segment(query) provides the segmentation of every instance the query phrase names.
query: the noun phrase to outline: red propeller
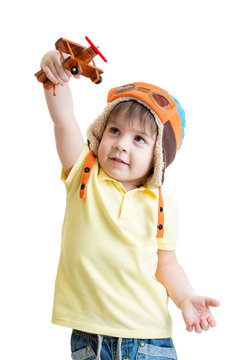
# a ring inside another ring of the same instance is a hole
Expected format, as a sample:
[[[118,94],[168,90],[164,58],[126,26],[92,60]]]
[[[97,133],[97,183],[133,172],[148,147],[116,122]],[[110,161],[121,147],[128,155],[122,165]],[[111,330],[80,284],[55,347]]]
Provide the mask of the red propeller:
[[[99,50],[92,42],[87,36],[85,38],[90,45],[98,55],[102,58],[104,62],[107,62],[107,60]]]

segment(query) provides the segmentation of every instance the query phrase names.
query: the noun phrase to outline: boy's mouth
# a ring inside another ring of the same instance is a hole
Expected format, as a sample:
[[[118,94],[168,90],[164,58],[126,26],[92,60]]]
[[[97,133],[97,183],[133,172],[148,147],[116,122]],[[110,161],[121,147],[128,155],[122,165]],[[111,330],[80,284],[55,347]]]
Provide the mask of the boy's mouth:
[[[113,157],[109,159],[112,160],[113,163],[120,165],[129,165],[121,159],[116,157]]]

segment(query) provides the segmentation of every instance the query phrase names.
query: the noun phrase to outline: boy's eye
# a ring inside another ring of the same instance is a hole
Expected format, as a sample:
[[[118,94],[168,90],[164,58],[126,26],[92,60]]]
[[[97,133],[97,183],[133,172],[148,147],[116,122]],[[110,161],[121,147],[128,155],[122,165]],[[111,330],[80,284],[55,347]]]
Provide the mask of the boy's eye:
[[[136,136],[135,139],[138,143],[145,143],[145,140],[140,136]]]
[[[112,126],[109,130],[111,134],[115,134],[119,133],[119,130],[117,128],[113,127]]]

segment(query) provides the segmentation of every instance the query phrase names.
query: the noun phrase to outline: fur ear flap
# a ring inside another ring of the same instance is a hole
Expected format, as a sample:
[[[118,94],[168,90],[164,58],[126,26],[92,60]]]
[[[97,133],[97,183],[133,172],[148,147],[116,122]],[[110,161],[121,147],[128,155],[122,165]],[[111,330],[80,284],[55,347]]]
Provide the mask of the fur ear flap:
[[[167,168],[173,161],[176,155],[177,149],[177,147],[175,135],[170,121],[168,121],[164,124],[163,131],[163,152],[164,156],[165,168]]]

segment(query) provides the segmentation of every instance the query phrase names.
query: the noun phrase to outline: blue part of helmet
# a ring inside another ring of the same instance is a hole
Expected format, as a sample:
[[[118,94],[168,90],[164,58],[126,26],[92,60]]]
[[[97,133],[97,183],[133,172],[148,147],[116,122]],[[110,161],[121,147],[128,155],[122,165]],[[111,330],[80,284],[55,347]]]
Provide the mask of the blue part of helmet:
[[[183,139],[185,135],[185,128],[186,124],[185,117],[185,112],[180,103],[174,96],[170,94],[170,95],[176,103],[177,105],[177,110],[179,114],[181,120],[182,134],[182,138],[181,143],[178,149],[179,150],[182,145]]]
[[[181,120],[182,134],[182,138],[181,143],[178,149],[180,149],[181,145],[182,145],[183,139],[185,135],[185,128],[186,124],[185,117],[185,112],[178,100],[173,96],[171,94],[171,96],[176,103],[177,105],[177,110],[179,114]]]

